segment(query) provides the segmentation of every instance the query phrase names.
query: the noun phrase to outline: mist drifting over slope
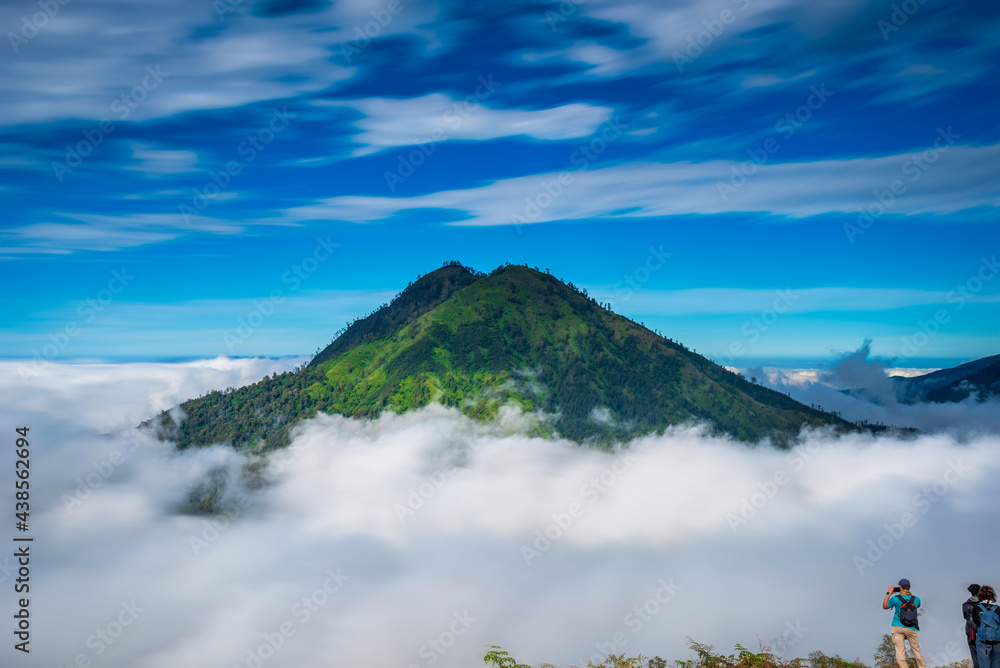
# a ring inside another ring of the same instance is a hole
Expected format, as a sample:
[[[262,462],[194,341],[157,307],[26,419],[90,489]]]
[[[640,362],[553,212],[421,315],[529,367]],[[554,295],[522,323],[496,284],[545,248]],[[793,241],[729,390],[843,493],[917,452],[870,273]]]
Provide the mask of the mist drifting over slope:
[[[815,649],[868,659],[891,619],[879,608],[885,585],[907,576],[924,602],[921,644],[932,666],[964,658],[959,608],[969,581],[994,583],[1000,437],[989,433],[931,433],[909,440],[809,433],[791,453],[738,444],[689,427],[634,441],[611,453],[515,434],[522,415],[507,412],[498,425],[480,425],[443,406],[367,421],[322,415],[297,428],[291,447],[261,464],[222,446],[179,451],[129,427],[182,399],[213,388],[249,382],[299,360],[219,360],[198,364],[52,365],[22,385],[12,363],[1,363],[0,410],[6,430],[28,423],[33,443],[33,650],[27,666],[71,665],[80,654],[95,665],[152,668],[183,666],[475,666],[489,644],[502,644],[523,662],[580,665],[607,650],[687,659],[686,636],[728,650],[735,644],[771,643],[786,656],[803,656]],[[193,489],[226,483],[215,516],[185,511]],[[0,561],[5,588],[10,586],[10,562]],[[1,463],[10,480],[11,457]]]
[[[797,370],[756,368],[745,373],[758,375],[771,388],[787,393],[800,402],[819,405],[828,411],[837,411],[848,420],[916,428],[927,432],[948,433],[962,439],[983,434],[1000,434],[1000,396],[982,400],[974,393],[960,402],[936,403],[932,402],[902,403],[897,396],[897,388],[890,375],[922,375],[931,371],[927,369],[890,369],[892,361],[873,357],[871,353],[871,341],[867,340],[855,351],[842,353],[828,368]],[[845,390],[861,391],[861,397],[847,394]]]

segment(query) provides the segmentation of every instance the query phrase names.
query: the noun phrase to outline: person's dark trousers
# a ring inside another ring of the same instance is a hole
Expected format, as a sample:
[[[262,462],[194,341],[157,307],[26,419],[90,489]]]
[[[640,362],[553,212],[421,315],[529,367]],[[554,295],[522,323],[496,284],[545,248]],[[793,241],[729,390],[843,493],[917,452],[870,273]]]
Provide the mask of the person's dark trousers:
[[[978,668],[1000,668],[1000,644],[992,644],[977,642],[978,660]]]
[[[979,661],[977,644],[975,640],[970,639],[968,642],[972,658],[973,668],[979,668]]]

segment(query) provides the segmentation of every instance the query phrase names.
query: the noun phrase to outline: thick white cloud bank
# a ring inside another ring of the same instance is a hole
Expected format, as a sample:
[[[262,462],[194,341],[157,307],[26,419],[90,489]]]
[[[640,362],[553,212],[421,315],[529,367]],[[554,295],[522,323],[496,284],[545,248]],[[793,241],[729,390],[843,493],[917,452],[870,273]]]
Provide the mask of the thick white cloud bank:
[[[885,585],[907,576],[925,603],[920,642],[931,667],[965,658],[959,606],[971,581],[997,584],[998,436],[929,434],[909,441],[811,434],[792,453],[742,446],[689,428],[639,440],[612,454],[510,434],[519,416],[507,415],[502,425],[480,425],[442,407],[367,422],[324,415],[301,426],[290,448],[272,459],[263,478],[243,476],[244,458],[224,447],[177,451],[124,426],[153,415],[173,399],[256,379],[291,361],[219,360],[211,363],[122,365],[50,365],[24,386],[13,363],[0,363],[0,420],[10,445],[0,467],[12,485],[14,427],[31,425],[32,651],[28,657],[12,651],[11,560],[1,560],[7,627],[1,665],[163,667],[476,666],[490,643],[504,646],[523,662],[581,666],[602,650],[687,659],[686,636],[730,652],[734,644],[772,643],[787,656],[803,656],[815,649],[868,660],[891,619],[880,607]],[[229,479],[223,514],[212,517],[178,512],[178,506],[214,472]]]

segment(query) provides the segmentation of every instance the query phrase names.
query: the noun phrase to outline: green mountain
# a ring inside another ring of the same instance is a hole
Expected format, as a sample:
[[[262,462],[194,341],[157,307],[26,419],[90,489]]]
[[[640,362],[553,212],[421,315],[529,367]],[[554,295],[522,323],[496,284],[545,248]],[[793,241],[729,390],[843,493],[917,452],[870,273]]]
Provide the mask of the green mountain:
[[[854,428],[849,423],[752,382],[604,307],[584,292],[543,272],[520,265],[506,265],[487,275],[452,263],[409,284],[394,300],[367,317],[353,322],[305,368],[266,378],[250,386],[189,400],[180,405],[186,417],[177,425],[167,412],[158,421],[182,447],[227,442],[238,447],[269,449],[287,444],[289,427],[321,411],[371,418],[386,410],[402,412],[437,402],[456,407],[474,419],[492,420],[504,404],[512,403],[539,417],[531,431],[543,435],[558,435],[581,442],[607,443],[691,420],[708,421],[718,430],[749,442],[771,436],[783,444],[805,424]]]

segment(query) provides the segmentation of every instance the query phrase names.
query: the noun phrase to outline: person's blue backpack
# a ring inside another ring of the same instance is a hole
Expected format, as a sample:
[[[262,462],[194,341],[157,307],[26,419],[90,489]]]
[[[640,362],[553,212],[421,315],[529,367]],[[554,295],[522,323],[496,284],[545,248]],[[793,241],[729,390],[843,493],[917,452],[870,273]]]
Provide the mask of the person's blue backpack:
[[[989,606],[988,604],[980,603],[980,624],[977,630],[977,640],[987,644],[995,644],[1000,642],[1000,609],[995,605]]]

